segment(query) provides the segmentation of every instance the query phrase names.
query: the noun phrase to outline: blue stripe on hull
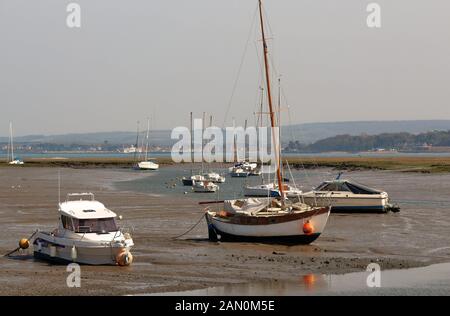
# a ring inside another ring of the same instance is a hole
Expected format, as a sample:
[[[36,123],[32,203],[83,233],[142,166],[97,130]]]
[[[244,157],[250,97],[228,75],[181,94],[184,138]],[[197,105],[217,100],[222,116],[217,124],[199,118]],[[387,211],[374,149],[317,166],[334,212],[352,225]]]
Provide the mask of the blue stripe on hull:
[[[331,212],[350,212],[348,213],[355,212],[386,212],[386,208],[385,207],[380,205],[381,206],[332,206],[331,208]]]

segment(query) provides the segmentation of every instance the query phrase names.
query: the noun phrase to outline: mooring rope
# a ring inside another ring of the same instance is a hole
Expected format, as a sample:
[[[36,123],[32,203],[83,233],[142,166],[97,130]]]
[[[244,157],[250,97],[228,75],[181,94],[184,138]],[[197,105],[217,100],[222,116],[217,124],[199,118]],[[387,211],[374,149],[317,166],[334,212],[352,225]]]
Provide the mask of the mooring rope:
[[[187,234],[193,230],[203,219],[205,215],[203,213],[202,215],[198,221],[190,228],[185,232],[183,234],[170,238],[173,239],[177,239]]]
[[[11,251],[4,255],[4,257],[7,257],[21,249],[21,247],[17,247],[17,248]],[[37,230],[33,232],[32,235],[26,240],[31,240],[32,236],[33,238],[34,236],[39,230]]]

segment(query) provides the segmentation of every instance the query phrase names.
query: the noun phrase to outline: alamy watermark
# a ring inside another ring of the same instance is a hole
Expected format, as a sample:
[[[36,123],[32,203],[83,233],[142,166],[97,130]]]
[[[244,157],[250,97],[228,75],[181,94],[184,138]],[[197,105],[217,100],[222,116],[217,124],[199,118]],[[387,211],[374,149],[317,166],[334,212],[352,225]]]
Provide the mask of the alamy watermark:
[[[67,15],[66,22],[67,27],[72,28],[80,28],[81,26],[81,7],[78,3],[72,2],[67,5],[66,10],[69,14]]]
[[[66,270],[69,274],[66,279],[66,281],[67,287],[72,288],[77,287],[77,288],[81,287],[81,269],[79,264],[75,263],[69,263],[71,264],[67,265]]]
[[[372,288],[377,288],[381,287],[381,268],[379,264],[375,263],[371,263],[367,266],[366,271],[370,273],[366,280],[367,287]]]
[[[194,119],[192,134],[188,127],[177,127],[172,130],[171,135],[172,139],[178,140],[172,147],[171,155],[172,159],[175,163],[188,162],[232,162],[239,161],[258,162],[262,164],[261,169],[262,173],[272,173],[276,171],[278,167],[280,147],[279,138],[279,127],[261,127],[232,127],[220,128],[214,126],[203,128],[202,119]]]

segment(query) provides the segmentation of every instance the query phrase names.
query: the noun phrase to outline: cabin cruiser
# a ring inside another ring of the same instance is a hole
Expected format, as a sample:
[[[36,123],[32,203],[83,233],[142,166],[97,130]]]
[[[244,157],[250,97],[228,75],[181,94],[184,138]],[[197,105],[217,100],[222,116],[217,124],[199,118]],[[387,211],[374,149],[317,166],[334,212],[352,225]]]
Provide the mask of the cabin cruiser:
[[[248,177],[250,173],[249,171],[244,169],[240,167],[234,167],[230,172],[230,176],[233,177],[238,177],[240,178],[244,177]]]
[[[394,208],[389,202],[389,196],[386,192],[368,187],[350,180],[340,179],[338,178],[331,181],[325,181],[312,191],[301,194],[301,200],[307,204],[317,206],[332,206],[332,212],[386,212]]]
[[[182,178],[182,182],[184,186],[192,186],[194,182],[198,182],[205,181],[216,183],[224,183],[225,181],[225,177],[220,175],[220,174],[214,172],[210,172],[202,175],[201,174],[193,175],[188,177],[184,177]]]
[[[268,183],[266,184],[262,184],[254,186],[244,186],[244,196],[263,197],[280,197],[280,191],[277,184],[272,183]],[[302,193],[302,191],[294,187],[284,183],[283,186],[284,195],[288,198],[294,198],[300,196]]]
[[[215,183],[224,183],[225,181],[225,177],[215,172],[210,172],[203,175],[205,180],[208,181]]]
[[[212,193],[216,192],[219,188],[220,187],[216,184],[212,182],[208,181],[193,181],[192,188],[194,192],[199,193]]]
[[[59,224],[57,228],[51,232],[44,232],[38,231],[33,242],[34,254],[36,258],[59,262],[74,262],[82,264],[97,265],[119,265],[123,266],[130,265],[133,259],[130,250],[134,245],[133,241],[129,233],[125,233],[116,225],[116,214],[105,207],[105,205],[97,201],[92,193],[73,193],[67,195],[67,200],[59,205]]]
[[[205,180],[205,177],[202,175],[190,175],[192,176],[182,178],[182,182],[184,186],[192,186],[194,182],[203,181]]]

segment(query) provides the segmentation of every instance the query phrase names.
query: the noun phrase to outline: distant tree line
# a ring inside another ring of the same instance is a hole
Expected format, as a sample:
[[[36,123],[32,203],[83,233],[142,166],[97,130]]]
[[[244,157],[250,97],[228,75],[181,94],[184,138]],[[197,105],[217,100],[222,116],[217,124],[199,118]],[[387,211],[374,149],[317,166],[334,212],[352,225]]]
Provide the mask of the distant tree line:
[[[336,151],[355,152],[382,149],[388,150],[392,149],[401,150],[411,150],[426,146],[450,146],[450,131],[434,131],[415,135],[408,133],[386,133],[375,135],[362,135],[358,136],[344,135],[339,135],[321,140],[311,144],[303,144],[297,141],[291,141],[284,149],[285,152],[323,152]]]

